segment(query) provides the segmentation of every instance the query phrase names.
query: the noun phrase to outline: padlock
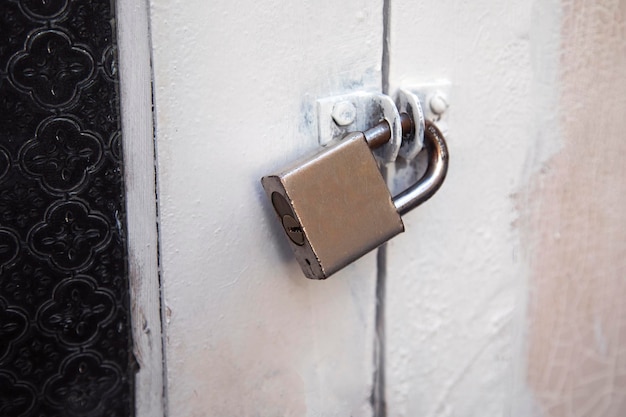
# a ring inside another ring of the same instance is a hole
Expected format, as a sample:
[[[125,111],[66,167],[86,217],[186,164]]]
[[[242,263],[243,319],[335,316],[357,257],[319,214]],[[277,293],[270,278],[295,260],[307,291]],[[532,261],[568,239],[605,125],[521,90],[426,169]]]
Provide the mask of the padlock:
[[[386,143],[392,137],[388,122],[384,121],[364,132],[353,132],[342,138],[331,142],[311,155],[298,161],[276,174],[263,177],[261,182],[284,228],[296,257],[305,275],[312,279],[325,279],[331,275],[403,231],[404,227],[401,216],[430,198],[440,187],[446,176],[449,158],[445,139],[434,123],[426,122],[424,144],[429,156],[429,163],[425,173],[415,184],[396,196],[392,197],[371,150]],[[400,114],[403,135],[409,135],[414,126],[408,114]]]

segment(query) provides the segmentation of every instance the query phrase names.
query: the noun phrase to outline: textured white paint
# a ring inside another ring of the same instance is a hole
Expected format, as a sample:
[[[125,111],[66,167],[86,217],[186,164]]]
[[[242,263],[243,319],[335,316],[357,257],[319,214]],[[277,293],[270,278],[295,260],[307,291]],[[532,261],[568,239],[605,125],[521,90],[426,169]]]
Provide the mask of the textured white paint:
[[[116,1],[120,79],[120,88],[126,201],[132,323],[134,354],[140,368],[135,377],[136,394],[135,399],[137,417],[157,417],[163,415],[163,365],[159,283],[157,252],[157,228],[152,101],[148,13],[147,0]]]
[[[520,253],[520,236],[515,224],[518,215],[514,195],[530,176],[525,164],[530,155],[544,153],[544,158],[558,147],[553,140],[545,149],[538,149],[536,137],[546,125],[546,120],[556,117],[554,105],[558,98],[558,86],[554,77],[558,66],[559,4],[553,1],[489,1],[457,2],[393,0],[391,4],[389,48],[391,89],[443,78],[451,81],[449,130],[450,166],[448,178],[436,196],[405,218],[406,233],[389,242],[387,257],[386,349],[386,387],[388,416],[476,416],[529,415],[533,407],[525,382],[525,320],[527,296],[527,267]],[[543,138],[558,136],[558,131],[551,129]]]
[[[314,106],[316,98],[362,89],[381,90],[382,1],[251,2],[151,0],[151,15],[155,93],[162,280],[166,315],[167,402],[170,416],[371,416],[370,398],[373,375],[376,260],[373,253],[324,282],[308,281],[302,276],[258,179],[317,146]]]
[[[405,218],[407,232],[390,241],[387,254],[386,335],[386,400],[388,416],[622,416],[625,405],[623,350],[623,306],[623,215],[623,182],[620,178],[623,126],[624,1],[583,1],[534,0],[454,2],[390,0],[389,72],[391,89],[441,79],[451,80],[449,131],[451,162],[448,179],[437,196]],[[257,181],[259,177],[317,146],[314,99],[359,89],[380,90],[382,5],[356,2],[246,3],[152,0],[163,280],[166,308],[167,381],[170,416],[224,415],[371,416],[369,401],[373,369],[375,258],[369,255],[326,282],[304,281]],[[577,169],[590,139],[604,126],[606,148],[593,147],[591,178]],[[581,186],[594,197],[593,204],[575,192]],[[595,83],[595,64],[604,82]],[[589,114],[604,121],[599,128]]]

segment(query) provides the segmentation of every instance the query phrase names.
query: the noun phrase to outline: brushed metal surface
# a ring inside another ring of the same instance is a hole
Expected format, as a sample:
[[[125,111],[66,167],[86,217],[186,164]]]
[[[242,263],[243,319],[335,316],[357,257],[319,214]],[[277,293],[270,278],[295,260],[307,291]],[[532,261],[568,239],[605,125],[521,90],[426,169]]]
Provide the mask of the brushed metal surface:
[[[274,205],[281,222],[286,215],[293,217],[299,224],[304,234],[304,245],[295,244],[292,238],[290,243],[305,276],[315,279],[324,279],[383,243],[404,230],[404,226],[393,202],[391,196],[363,134],[358,131],[321,149],[310,157],[297,161],[279,174],[267,176],[262,179],[263,186],[270,200],[279,201],[272,193],[278,193],[289,204],[289,210]]]

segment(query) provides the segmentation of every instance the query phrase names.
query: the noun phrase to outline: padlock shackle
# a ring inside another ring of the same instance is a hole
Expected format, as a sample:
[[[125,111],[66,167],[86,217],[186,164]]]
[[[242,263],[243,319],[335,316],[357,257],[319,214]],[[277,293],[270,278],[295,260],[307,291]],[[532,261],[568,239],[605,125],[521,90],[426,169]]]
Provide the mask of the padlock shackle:
[[[416,183],[393,198],[393,202],[399,214],[404,215],[427,200],[435,194],[442,184],[445,179],[448,168],[449,156],[446,143],[442,134],[435,124],[426,120],[424,136],[424,144],[427,150],[429,157],[429,165],[424,175]]]

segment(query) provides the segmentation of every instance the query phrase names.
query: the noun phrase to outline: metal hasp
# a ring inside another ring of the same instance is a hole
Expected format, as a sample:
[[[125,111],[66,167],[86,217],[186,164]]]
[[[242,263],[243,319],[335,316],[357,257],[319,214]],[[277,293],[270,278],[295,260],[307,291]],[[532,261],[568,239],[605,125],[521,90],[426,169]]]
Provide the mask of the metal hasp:
[[[280,220],[304,274],[310,279],[324,279],[382,244],[405,229],[400,216],[422,203],[432,196],[441,185],[446,176],[448,163],[448,152],[443,136],[434,124],[427,122],[424,138],[426,148],[429,153],[429,165],[424,176],[407,190],[392,198],[371,150],[387,143],[394,134],[387,120],[363,132],[353,132],[340,139],[336,139],[313,154],[294,163],[277,174],[263,177],[261,182]],[[414,125],[408,114],[400,114],[403,137],[414,132]]]
[[[399,154],[403,141],[403,137],[398,108],[391,97],[381,93],[361,91],[317,100],[318,116],[317,122],[319,144],[324,145],[336,139],[341,139],[349,133],[356,131],[367,131],[373,124],[383,120],[387,122],[391,131],[391,135],[384,144],[377,147],[374,156],[379,164],[386,164],[393,163]],[[422,123],[420,119],[408,109],[406,111],[418,125]]]

